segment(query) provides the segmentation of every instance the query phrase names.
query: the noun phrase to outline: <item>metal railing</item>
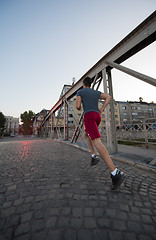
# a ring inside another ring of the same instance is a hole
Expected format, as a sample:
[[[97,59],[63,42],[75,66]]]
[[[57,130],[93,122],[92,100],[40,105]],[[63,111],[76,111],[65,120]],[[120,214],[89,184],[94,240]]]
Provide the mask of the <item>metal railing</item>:
[[[129,143],[143,144],[147,147],[150,145],[156,145],[156,119],[145,119],[142,121],[136,121],[136,120],[123,123],[116,127],[117,138],[118,142]]]

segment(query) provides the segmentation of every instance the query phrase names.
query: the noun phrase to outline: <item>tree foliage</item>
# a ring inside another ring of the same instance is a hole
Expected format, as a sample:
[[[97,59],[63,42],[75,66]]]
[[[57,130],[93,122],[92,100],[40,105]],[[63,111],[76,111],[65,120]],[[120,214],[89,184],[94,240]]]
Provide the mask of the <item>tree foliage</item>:
[[[5,126],[6,119],[3,113],[1,111],[0,114],[0,138],[2,134],[3,135],[4,130]]]
[[[26,111],[20,115],[21,121],[23,124],[23,130],[25,135],[31,135],[33,130],[33,119],[35,115],[35,113],[33,113],[30,109],[29,112]]]

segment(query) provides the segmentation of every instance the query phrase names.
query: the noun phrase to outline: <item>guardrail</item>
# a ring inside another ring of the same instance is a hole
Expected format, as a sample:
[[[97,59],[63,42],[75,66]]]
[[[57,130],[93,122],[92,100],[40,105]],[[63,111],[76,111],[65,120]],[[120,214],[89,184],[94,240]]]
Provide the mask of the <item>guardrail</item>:
[[[152,145],[156,148],[156,119],[145,119],[142,121],[138,121],[134,120],[121,123],[117,124],[116,122],[116,135],[118,143],[121,143],[129,145],[139,145],[143,146],[148,147]],[[52,131],[53,138],[58,139],[63,139],[64,137],[64,127],[62,123],[59,127],[55,125]],[[106,144],[107,144],[106,123],[102,121],[99,127],[99,133],[100,131],[102,141]],[[73,124],[69,124],[68,129],[68,140],[71,141],[74,133],[77,127],[77,122],[75,119]],[[51,137],[51,123],[49,122],[46,128],[45,132],[45,136],[47,137]],[[84,141],[84,137],[83,135],[84,129],[84,125],[81,130],[79,136],[79,141],[82,142]]]
[[[126,143],[126,142],[140,144],[145,144],[146,148],[147,147],[150,145],[156,145],[156,120],[154,119],[146,119],[148,120],[138,121],[131,121],[124,123],[123,123],[116,127],[116,133],[118,142],[122,142],[122,141]]]

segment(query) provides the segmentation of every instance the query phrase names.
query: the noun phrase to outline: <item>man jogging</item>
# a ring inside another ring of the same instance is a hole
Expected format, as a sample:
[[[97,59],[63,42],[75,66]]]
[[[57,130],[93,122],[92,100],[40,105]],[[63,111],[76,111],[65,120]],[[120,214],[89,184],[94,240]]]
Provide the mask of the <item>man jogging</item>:
[[[101,137],[98,128],[99,123],[100,125],[101,119],[101,115],[100,115],[104,110],[111,100],[111,97],[108,95],[95,90],[90,88],[91,86],[92,81],[93,80],[88,77],[83,80],[83,89],[82,89],[77,92],[76,107],[79,111],[81,108],[81,103],[82,101],[84,112],[84,117],[85,131],[84,135],[90,149],[92,156],[91,162],[91,166],[95,165],[97,164],[99,160],[97,156],[96,157],[95,148],[96,148],[102,158],[108,167],[111,173],[112,183],[112,190],[115,190],[119,188],[124,179],[124,173],[119,170],[116,167],[111,159],[107,150],[101,141]],[[105,100],[103,106],[99,109],[98,105],[99,99],[101,99]]]

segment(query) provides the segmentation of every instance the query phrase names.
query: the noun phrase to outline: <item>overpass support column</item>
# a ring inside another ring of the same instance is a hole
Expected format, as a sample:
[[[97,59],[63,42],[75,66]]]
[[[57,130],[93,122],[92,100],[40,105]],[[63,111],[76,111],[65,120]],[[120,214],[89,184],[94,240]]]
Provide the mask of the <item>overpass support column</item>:
[[[106,70],[105,68],[102,72],[103,82],[104,87],[104,91],[105,93],[110,95],[112,98],[111,102],[110,102],[109,106],[107,106],[105,110],[106,120],[106,125],[107,143],[107,147],[110,154],[116,153],[118,150],[117,145],[116,130],[115,121],[114,106],[113,93],[112,82],[111,71],[106,72]]]

